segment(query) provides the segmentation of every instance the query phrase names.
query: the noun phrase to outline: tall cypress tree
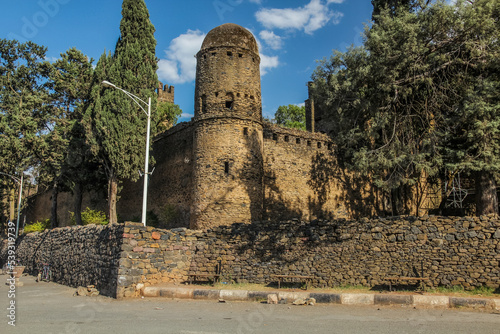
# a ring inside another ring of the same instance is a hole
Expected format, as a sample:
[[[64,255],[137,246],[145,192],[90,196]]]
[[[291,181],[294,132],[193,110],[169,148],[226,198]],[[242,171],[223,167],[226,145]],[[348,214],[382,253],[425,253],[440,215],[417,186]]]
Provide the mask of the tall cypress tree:
[[[94,152],[97,153],[104,167],[108,180],[108,198],[110,223],[116,223],[116,204],[119,187],[119,180],[125,178],[137,180],[144,161],[146,132],[146,115],[130,98],[121,91],[100,87],[101,80],[107,80],[146,101],[148,97],[152,97],[152,105],[157,105],[154,92],[158,81],[156,73],[157,67],[157,60],[155,55],[156,43],[154,36],[155,29],[149,18],[149,13],[143,0],[124,0],[122,6],[122,18],[120,26],[121,35],[117,43],[113,56],[103,55],[99,61],[94,74],[93,87],[87,113],[87,120],[92,133],[91,140]]]

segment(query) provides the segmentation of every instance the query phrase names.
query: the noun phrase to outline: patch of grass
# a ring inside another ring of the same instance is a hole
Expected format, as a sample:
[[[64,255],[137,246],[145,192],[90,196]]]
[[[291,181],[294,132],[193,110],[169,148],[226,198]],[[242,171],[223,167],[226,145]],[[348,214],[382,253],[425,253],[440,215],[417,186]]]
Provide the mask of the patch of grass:
[[[260,291],[270,290],[274,290],[274,288],[260,284],[246,283],[229,283],[225,284],[222,282],[217,282],[219,283],[215,283],[213,287],[217,289],[236,290]]]
[[[489,297],[498,295],[493,288],[483,286],[481,287],[477,287],[471,290],[466,290],[461,286],[453,286],[451,287],[439,287],[432,289],[430,289],[426,292],[432,293],[441,294],[455,294],[467,296],[487,296]]]

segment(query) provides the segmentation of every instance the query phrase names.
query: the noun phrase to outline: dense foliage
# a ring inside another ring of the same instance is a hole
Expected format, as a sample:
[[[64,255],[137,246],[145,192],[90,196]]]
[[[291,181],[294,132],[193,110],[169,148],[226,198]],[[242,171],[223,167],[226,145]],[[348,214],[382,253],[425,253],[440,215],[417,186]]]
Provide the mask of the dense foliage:
[[[476,178],[477,210],[478,214],[498,211],[495,186],[495,179],[500,169],[500,113],[498,96],[499,23],[500,3],[492,0],[460,1],[454,6],[440,0],[431,4],[427,1],[414,1],[411,6],[383,7],[374,12],[375,23],[366,29],[364,45],[344,52],[336,51],[330,59],[325,59],[314,73],[315,99],[329,121],[329,128],[338,147],[339,159],[351,169],[372,176],[377,186],[388,191],[411,189],[420,184],[423,178],[441,177],[462,171]],[[395,197],[401,197],[400,190],[393,198],[393,213],[401,213]]]
[[[94,69],[92,60],[74,47],[61,54],[61,58],[52,63],[45,60],[46,48],[31,42],[23,43],[12,40],[0,40],[0,177],[1,201],[3,216],[14,219],[14,204],[17,200],[18,184],[10,177],[19,178],[24,171],[31,176],[29,182],[35,182],[39,191],[52,190],[52,204],[51,225],[57,227],[57,194],[61,191],[71,191],[74,196],[74,218],[77,225],[83,224],[81,203],[83,192],[103,189],[108,184],[111,213],[109,221],[116,222],[116,203],[119,180],[124,178],[137,179],[137,171],[143,169],[146,132],[146,115],[132,100],[120,91],[102,87],[101,82],[107,80],[145,100],[152,97],[152,136],[174,125],[182,112],[178,106],[171,103],[162,102],[156,103],[155,88],[159,86],[156,75],[157,65],[155,50],[154,28],[149,19],[149,14],[143,1],[124,0],[122,8],[123,19],[120,26],[121,34],[113,54],[104,54]]]
[[[106,225],[109,223],[107,219],[106,215],[104,212],[91,209],[87,207],[82,213],[81,211],[81,224],[77,224],[80,225],[88,225],[92,224],[99,225]],[[74,212],[70,212],[70,216],[71,224],[73,225],[77,225],[76,216]]]
[[[279,106],[275,114],[275,119],[276,124],[284,126],[289,128],[293,128],[305,130],[306,129],[306,125],[305,106],[290,105],[286,106]]]
[[[128,96],[118,89],[105,88],[101,84],[104,79],[145,101],[152,97],[152,104],[156,107],[156,99],[154,90],[158,81],[156,73],[157,67],[157,60],[155,55],[156,43],[154,36],[154,28],[149,19],[149,13],[143,0],[124,0],[122,7],[122,20],[120,26],[121,35],[116,45],[114,54],[103,54],[95,68],[89,103],[85,117],[92,150],[103,166],[108,180],[109,219],[111,224],[117,223],[116,205],[119,188],[119,180],[125,178],[136,180],[144,162],[147,116],[145,115],[146,105],[142,109]]]

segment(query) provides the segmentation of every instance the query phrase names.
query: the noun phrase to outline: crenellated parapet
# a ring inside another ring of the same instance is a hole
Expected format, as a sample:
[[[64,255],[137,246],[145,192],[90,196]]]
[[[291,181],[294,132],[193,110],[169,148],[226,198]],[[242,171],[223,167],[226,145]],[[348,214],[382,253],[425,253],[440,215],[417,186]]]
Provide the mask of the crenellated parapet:
[[[157,92],[158,96],[158,100],[162,102],[167,102],[174,103],[174,86],[163,85],[163,83],[162,82],[158,82],[158,87]]]

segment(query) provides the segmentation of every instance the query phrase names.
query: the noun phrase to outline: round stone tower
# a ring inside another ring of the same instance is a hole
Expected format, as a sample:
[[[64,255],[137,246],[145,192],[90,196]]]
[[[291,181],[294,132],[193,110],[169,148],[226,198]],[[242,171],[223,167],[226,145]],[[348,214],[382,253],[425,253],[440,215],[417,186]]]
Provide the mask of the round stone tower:
[[[201,229],[236,223],[245,223],[262,219],[263,203],[263,142],[260,73],[260,59],[256,40],[249,31],[235,24],[225,24],[211,30],[207,35],[197,56],[197,64],[195,98],[194,169],[194,193],[190,228]]]

